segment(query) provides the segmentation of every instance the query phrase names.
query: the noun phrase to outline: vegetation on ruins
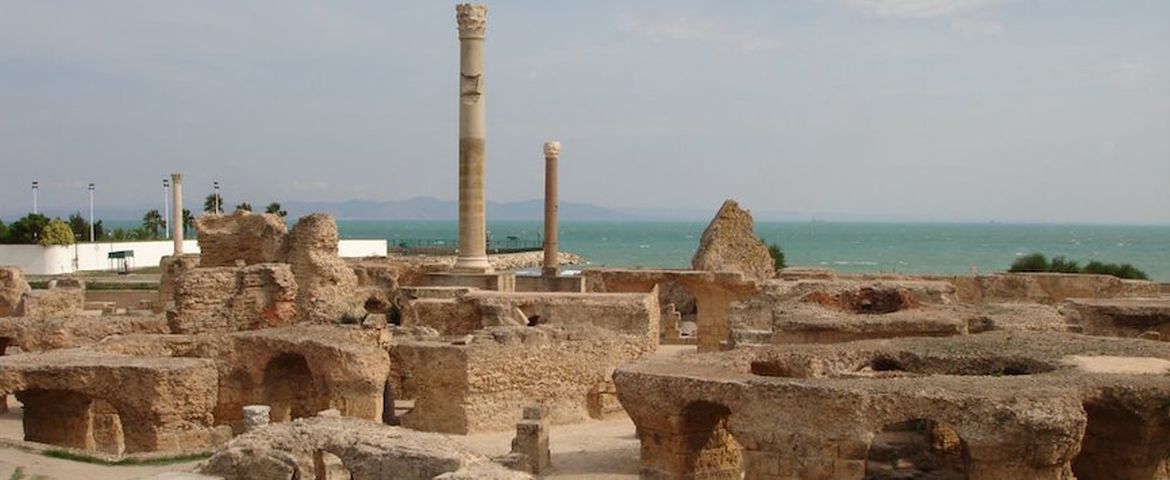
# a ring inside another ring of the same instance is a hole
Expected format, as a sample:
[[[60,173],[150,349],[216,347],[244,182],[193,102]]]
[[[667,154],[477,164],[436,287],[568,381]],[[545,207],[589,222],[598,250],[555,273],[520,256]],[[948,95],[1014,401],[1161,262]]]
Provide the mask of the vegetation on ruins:
[[[240,202],[242,203],[236,205],[235,210],[236,211],[244,211],[251,212],[254,210],[249,202]]]
[[[1063,256],[1054,256],[1051,260],[1039,252],[1019,257],[1010,267],[1009,272],[1036,272],[1077,273],[1110,275],[1124,279],[1131,279],[1148,280],[1148,274],[1127,263],[1121,264],[1105,263],[1098,261],[1091,261],[1082,267],[1078,262],[1070,260]]]
[[[38,243],[43,246],[64,245],[72,245],[75,239],[72,231],[67,223],[58,218],[49,222],[42,230]]]
[[[768,251],[773,260],[774,265],[777,272],[786,267],[785,258],[780,246],[778,243],[773,243],[768,245]]]
[[[265,208],[265,213],[278,215],[282,218],[287,217],[287,212],[283,209],[281,204],[277,202],[272,202]]]

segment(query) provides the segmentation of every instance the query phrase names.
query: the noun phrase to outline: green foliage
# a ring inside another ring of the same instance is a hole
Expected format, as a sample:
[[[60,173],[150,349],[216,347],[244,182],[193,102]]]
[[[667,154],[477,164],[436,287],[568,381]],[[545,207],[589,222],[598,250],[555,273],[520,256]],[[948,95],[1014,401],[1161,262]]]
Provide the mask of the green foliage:
[[[283,210],[281,204],[277,202],[272,202],[265,208],[265,213],[278,215],[282,218],[287,217],[287,211]]]
[[[189,209],[182,209],[182,229],[185,236],[189,234],[191,228],[193,228],[193,221],[194,217],[192,213]]]
[[[1078,262],[1069,260],[1063,256],[1054,256],[1049,263],[1048,270],[1050,272],[1065,273],[1081,273],[1081,268]]]
[[[69,216],[67,222],[75,237],[76,238],[88,238],[90,223],[84,218],[80,212],[75,212]],[[101,238],[101,235],[96,235],[95,231],[96,238]]]
[[[44,227],[40,236],[38,243],[43,246],[66,245],[72,245],[75,241],[73,233],[68,224],[58,218],[51,221]]]
[[[1009,270],[1011,272],[1046,272],[1069,273],[1079,273],[1109,275],[1124,279],[1130,279],[1149,280],[1146,273],[1129,264],[1115,264],[1092,261],[1082,267],[1075,261],[1071,261],[1063,256],[1055,256],[1049,261],[1043,254],[1035,253],[1020,257],[1014,262]]]
[[[217,193],[210,193],[205,199],[203,207],[203,211],[206,213],[222,213],[224,206],[223,199],[221,195]]]
[[[50,223],[50,219],[42,214],[29,214],[14,222],[9,226],[5,235],[0,241],[0,243],[13,244],[37,244],[44,228]]]
[[[1034,253],[1017,258],[1009,268],[1009,272],[1045,272],[1049,271],[1050,266],[1046,257],[1042,254]]]
[[[166,226],[166,221],[157,209],[152,209],[144,214],[141,228],[147,232],[151,238],[158,238]]]
[[[7,236],[8,228],[1,219],[0,221],[0,243],[3,243],[3,239]]]
[[[249,202],[242,202],[235,207],[235,211],[245,211],[250,212],[254,210]]]
[[[784,254],[778,243],[773,243],[768,246],[768,251],[773,260],[776,271],[782,270],[786,265]]]

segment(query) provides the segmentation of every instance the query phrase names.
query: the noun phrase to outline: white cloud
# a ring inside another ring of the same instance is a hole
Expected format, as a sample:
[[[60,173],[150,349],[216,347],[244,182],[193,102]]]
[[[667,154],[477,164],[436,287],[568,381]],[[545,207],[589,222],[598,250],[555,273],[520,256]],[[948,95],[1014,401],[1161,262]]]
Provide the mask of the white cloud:
[[[1006,3],[1012,0],[842,0],[846,6],[875,15],[886,17],[901,17],[924,18],[936,17],[971,12]]]
[[[618,27],[623,32],[655,43],[678,42],[695,42],[713,44],[736,53],[758,53],[774,51],[783,48],[785,43],[781,37],[770,32],[749,29],[736,26],[715,18],[703,18],[680,16],[668,17],[646,18],[623,14],[618,21]]]
[[[1155,76],[1155,71],[1154,67],[1146,63],[1134,62],[1125,62],[1113,67],[1108,75],[1110,82],[1118,88],[1128,90],[1140,89],[1148,87],[1154,84]]]

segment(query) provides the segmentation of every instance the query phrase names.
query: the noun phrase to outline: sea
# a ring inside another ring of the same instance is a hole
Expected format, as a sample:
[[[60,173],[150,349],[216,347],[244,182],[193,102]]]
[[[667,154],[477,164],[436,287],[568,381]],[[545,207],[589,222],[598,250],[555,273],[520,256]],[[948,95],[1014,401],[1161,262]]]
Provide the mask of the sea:
[[[765,242],[780,244],[788,266],[824,267],[841,272],[873,273],[952,274],[989,273],[1005,271],[1017,257],[1031,253],[1062,255],[1083,264],[1093,260],[1109,263],[1129,263],[1147,273],[1153,281],[1170,282],[1170,226],[1124,226],[1102,225],[891,223],[836,223],[818,222],[757,222],[756,232]],[[687,268],[707,222],[562,222],[559,231],[560,250],[582,255],[591,266],[665,268]],[[338,227],[343,238],[385,238],[391,243],[426,240],[454,242],[457,237],[456,221],[377,221],[341,220]],[[526,222],[488,222],[488,232],[491,239],[540,240],[542,222]]]

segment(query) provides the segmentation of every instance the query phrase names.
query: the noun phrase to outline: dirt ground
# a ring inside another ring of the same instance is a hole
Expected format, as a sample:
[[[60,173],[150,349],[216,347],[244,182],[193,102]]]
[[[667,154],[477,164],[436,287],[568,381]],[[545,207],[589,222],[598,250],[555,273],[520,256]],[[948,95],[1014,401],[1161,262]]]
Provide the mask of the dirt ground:
[[[639,446],[632,421],[622,413],[606,419],[570,425],[553,426],[550,430],[550,444],[553,468],[543,478],[566,479],[595,479],[604,480],[637,479]],[[168,472],[190,472],[198,465],[198,461],[159,466],[103,466],[53,458],[0,445],[0,480],[19,478],[27,480],[133,480]],[[488,456],[498,456],[508,452],[514,431],[450,436],[473,451]],[[22,410],[14,396],[8,396],[9,412],[0,415],[0,440],[21,440],[23,433],[21,424]],[[663,345],[656,356],[670,356],[694,351],[695,346]],[[22,475],[15,474],[19,468]]]

